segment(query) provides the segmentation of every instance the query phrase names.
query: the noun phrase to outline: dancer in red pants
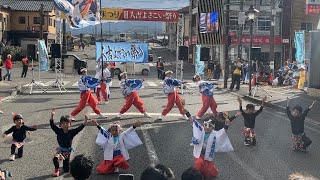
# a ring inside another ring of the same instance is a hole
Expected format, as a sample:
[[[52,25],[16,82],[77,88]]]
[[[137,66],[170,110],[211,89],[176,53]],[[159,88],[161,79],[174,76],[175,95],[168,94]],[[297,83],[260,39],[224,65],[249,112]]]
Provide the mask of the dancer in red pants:
[[[101,117],[105,117],[107,116],[103,116],[97,106],[98,102],[96,98],[92,95],[90,88],[95,88],[100,82],[100,80],[98,79],[93,78],[89,76],[87,76],[87,69],[85,68],[81,68],[79,71],[80,79],[78,83],[79,89],[81,94],[80,97],[81,98],[79,103],[77,107],[71,114],[71,118],[75,117],[76,115],[84,109],[88,103],[95,113]]]
[[[205,114],[209,107],[212,111],[215,117],[217,114],[217,104],[213,96],[214,94],[214,85],[218,85],[220,84],[205,82],[206,81],[201,81],[201,77],[199,75],[195,75],[193,78],[193,81],[197,84],[199,88],[199,92],[202,94],[202,99],[203,105],[199,112],[197,114],[196,119],[201,119],[201,117]]]
[[[162,120],[164,116],[165,116],[170,112],[174,105],[175,104],[176,104],[178,108],[180,113],[183,117],[183,119],[188,119],[184,113],[183,108],[184,110],[183,106],[182,102],[183,102],[182,98],[179,96],[178,92],[175,87],[177,86],[181,86],[182,85],[182,81],[176,79],[172,79],[172,76],[173,72],[171,71],[166,71],[165,73],[165,77],[163,85],[163,89],[164,93],[168,96],[168,102],[166,107],[162,112],[161,116],[157,119]]]
[[[108,93],[109,85],[111,81],[111,75],[109,70],[108,69],[108,64],[109,63],[105,62],[103,64],[103,69],[99,69],[97,73],[95,78],[97,78],[101,80],[100,85],[100,87],[97,87],[96,92],[97,99],[98,99],[100,105],[102,103],[100,95],[100,91],[101,93],[106,105],[108,102],[108,98],[109,94]]]
[[[127,74],[128,73],[124,72],[117,76],[121,82],[120,83],[122,93],[125,98],[126,99],[125,104],[120,111],[120,112],[117,116],[117,118],[121,118],[122,113],[123,114],[133,105],[142,113],[143,113],[145,117],[151,118],[151,117],[146,111],[145,106],[144,108],[144,103],[140,97],[139,96],[136,90],[143,88],[143,80],[133,79],[127,79]]]

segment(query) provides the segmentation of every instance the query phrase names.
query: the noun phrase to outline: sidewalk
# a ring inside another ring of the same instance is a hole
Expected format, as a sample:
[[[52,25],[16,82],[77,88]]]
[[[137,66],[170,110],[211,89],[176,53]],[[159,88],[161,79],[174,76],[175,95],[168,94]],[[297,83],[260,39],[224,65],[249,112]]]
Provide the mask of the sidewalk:
[[[288,86],[259,86],[258,90],[255,96],[256,97],[249,96],[249,89],[248,85],[241,85],[241,87],[239,91],[231,91],[230,93],[235,95],[240,96],[247,100],[260,104],[263,97],[266,96],[268,98],[265,106],[272,108],[278,111],[280,111],[286,113],[287,99],[288,96],[291,100],[291,102],[289,106],[292,107],[296,105],[300,105],[304,109],[308,108],[312,103],[314,100],[320,101],[320,99],[318,99],[314,97],[308,96],[306,93],[294,88],[292,88]],[[318,120],[320,113],[320,102],[319,102],[315,104],[313,108],[310,112],[307,117],[314,120]],[[271,97],[265,92],[261,89],[262,88],[272,95],[272,97]]]

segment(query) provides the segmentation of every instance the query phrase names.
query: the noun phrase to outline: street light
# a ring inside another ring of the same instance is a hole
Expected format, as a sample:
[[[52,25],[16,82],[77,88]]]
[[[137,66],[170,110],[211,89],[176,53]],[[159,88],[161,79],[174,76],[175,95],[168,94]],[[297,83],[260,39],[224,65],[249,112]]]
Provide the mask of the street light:
[[[252,82],[251,84],[252,75],[251,70],[252,72],[252,54],[253,38],[253,25],[254,21],[257,16],[259,12],[258,10],[253,7],[253,5],[252,4],[246,13],[247,16],[250,22],[250,41],[249,58],[249,62],[250,60],[249,67],[249,96],[251,96]]]

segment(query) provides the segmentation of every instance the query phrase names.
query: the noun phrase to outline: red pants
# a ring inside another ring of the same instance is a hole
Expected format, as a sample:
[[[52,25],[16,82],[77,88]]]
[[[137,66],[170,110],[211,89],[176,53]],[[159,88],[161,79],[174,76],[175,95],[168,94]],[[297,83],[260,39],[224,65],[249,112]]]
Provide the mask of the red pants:
[[[209,107],[210,107],[215,116],[217,115],[217,105],[215,100],[213,96],[209,97],[211,96],[202,95],[202,99],[203,105],[201,109],[199,111],[197,115],[200,118],[205,114]]]
[[[96,94],[98,101],[101,101],[100,92],[101,91],[103,99],[106,101],[108,101],[107,90],[107,85],[105,83],[101,82],[100,84],[100,88],[97,88],[96,93]]]
[[[200,171],[203,176],[207,178],[208,177],[216,177],[218,174],[219,173],[217,168],[214,166],[214,162],[204,160],[204,156],[202,154],[199,158],[195,158],[195,168]]]
[[[96,98],[92,95],[91,90],[87,90],[83,92],[82,91],[80,98],[81,98],[79,103],[77,107],[71,114],[73,116],[75,116],[85,108],[86,104],[89,104],[90,106],[96,114],[101,114],[100,110],[97,107],[98,102]]]
[[[184,114],[183,109],[184,109],[182,103],[182,99],[179,95],[177,91],[174,92],[169,94],[168,95],[168,102],[166,108],[162,111],[162,115],[164,116],[168,114],[171,110],[173,108],[174,104],[176,104],[180,112],[180,114]]]
[[[120,115],[121,114],[125,113],[133,104],[141,113],[144,113],[146,111],[144,107],[144,102],[142,100],[139,96],[137,92],[138,91],[133,91],[129,96],[125,97],[126,100],[124,105],[120,111]]]
[[[105,160],[96,168],[99,173],[105,175],[112,173],[115,171],[115,168],[120,168],[124,170],[128,169],[129,167],[129,165],[122,155],[119,155],[115,157],[114,156],[113,160]]]

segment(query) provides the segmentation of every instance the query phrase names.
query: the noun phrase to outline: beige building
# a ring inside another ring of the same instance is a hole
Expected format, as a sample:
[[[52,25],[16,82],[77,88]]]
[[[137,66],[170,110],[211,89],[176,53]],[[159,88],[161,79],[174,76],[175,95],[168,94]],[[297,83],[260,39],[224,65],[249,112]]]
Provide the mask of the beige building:
[[[0,0],[0,18],[2,14],[2,18],[1,35],[2,39],[1,39],[4,44],[8,44],[16,46],[20,46],[24,49],[26,49],[27,44],[36,44],[40,36],[40,28],[41,24],[40,19],[40,7],[43,3],[45,17],[44,18],[44,22],[42,23],[43,31],[43,37],[47,44],[54,43],[56,34],[56,30],[55,26],[56,22],[54,14],[55,14],[54,3],[50,0]]]

